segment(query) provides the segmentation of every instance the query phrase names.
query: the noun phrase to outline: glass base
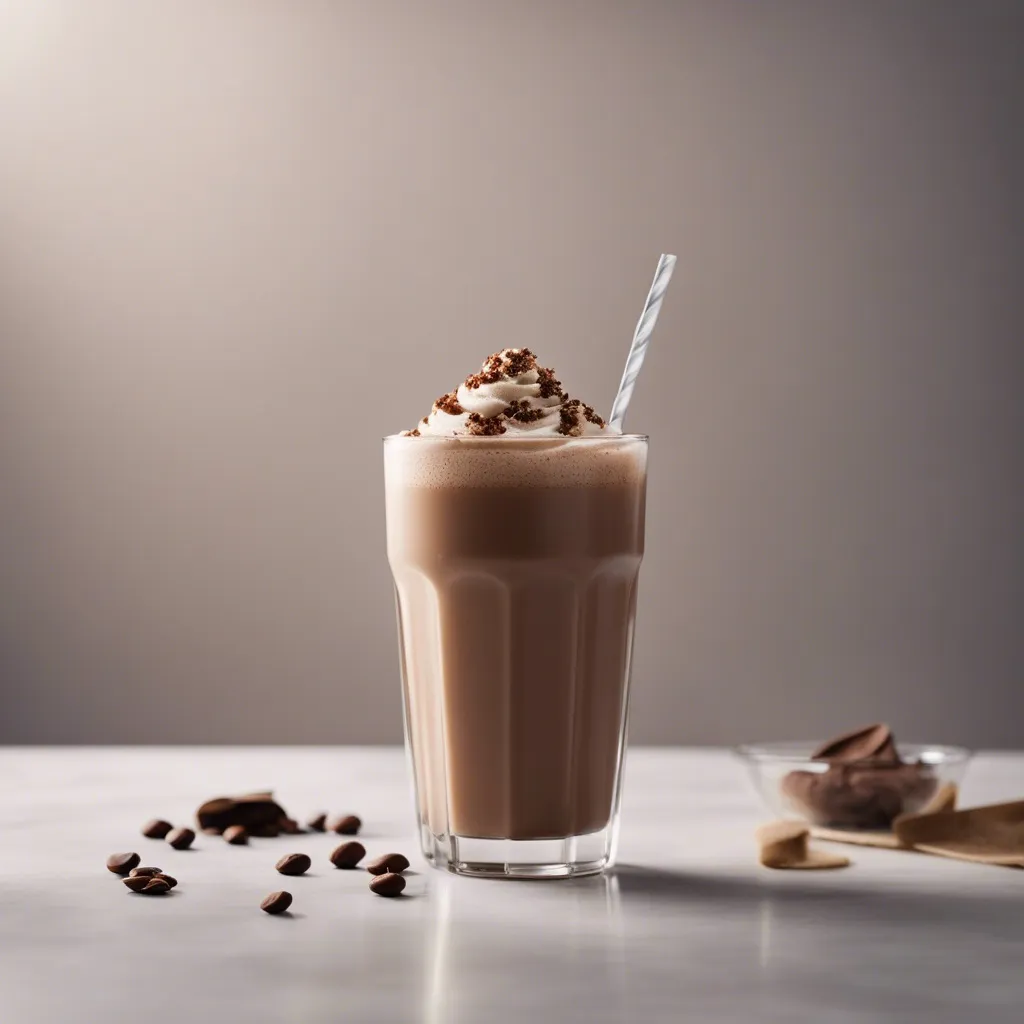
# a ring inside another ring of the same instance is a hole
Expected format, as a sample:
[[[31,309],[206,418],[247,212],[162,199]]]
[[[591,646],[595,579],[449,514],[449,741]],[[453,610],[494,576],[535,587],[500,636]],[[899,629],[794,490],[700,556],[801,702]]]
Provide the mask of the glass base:
[[[488,839],[456,835],[435,835],[424,825],[421,830],[421,844],[424,856],[435,867],[461,875],[489,878],[522,879],[550,879],[579,877],[596,874],[611,866],[614,856],[614,830],[612,826],[590,833],[561,838],[532,840]]]

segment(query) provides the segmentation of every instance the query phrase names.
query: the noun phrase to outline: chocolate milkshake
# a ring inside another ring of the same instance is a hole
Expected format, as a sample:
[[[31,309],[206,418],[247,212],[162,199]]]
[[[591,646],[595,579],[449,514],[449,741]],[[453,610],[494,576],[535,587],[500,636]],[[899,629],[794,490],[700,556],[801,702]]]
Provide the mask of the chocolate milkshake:
[[[408,745],[412,756],[423,849],[429,860],[462,873],[533,877],[567,876],[601,870],[613,857],[638,571],[643,550],[647,439],[612,433],[588,405],[568,398],[557,380],[526,349],[499,352],[454,392],[441,397],[415,430],[385,440],[388,554],[396,585]]]

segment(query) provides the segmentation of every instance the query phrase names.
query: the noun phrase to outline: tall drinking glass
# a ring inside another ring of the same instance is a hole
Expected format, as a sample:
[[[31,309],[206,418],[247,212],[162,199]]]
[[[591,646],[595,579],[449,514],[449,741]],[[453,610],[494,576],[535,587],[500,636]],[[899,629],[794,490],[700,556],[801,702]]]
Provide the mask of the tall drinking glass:
[[[563,877],[596,873],[612,863],[616,842],[638,574],[644,546],[647,438],[638,434],[593,437],[521,440],[392,436],[384,444],[388,558],[395,579],[407,746],[411,756],[423,853],[436,866],[472,876]]]

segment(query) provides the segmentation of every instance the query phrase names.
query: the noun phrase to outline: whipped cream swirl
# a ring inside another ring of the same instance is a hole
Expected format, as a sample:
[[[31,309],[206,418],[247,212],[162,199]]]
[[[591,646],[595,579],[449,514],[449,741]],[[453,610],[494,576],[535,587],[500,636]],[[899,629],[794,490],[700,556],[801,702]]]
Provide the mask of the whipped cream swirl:
[[[527,348],[510,348],[491,355],[484,363],[480,372],[469,376],[456,390],[440,397],[433,405],[432,411],[406,436],[504,436],[510,438],[571,436],[590,436],[614,433],[588,404],[568,397],[551,369],[540,367],[534,354]]]

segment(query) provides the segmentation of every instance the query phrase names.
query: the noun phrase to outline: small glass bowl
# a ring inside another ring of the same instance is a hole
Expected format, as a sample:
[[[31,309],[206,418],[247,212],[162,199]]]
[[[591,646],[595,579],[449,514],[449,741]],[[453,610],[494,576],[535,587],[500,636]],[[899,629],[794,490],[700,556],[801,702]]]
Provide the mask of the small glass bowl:
[[[854,831],[888,831],[897,815],[921,811],[945,784],[960,785],[972,755],[970,751],[960,747],[925,744],[897,744],[902,766],[883,765],[870,760],[842,763],[811,759],[811,753],[822,745],[811,741],[739,745],[733,752],[745,763],[755,787],[768,807],[776,817],[798,817],[815,826]]]

